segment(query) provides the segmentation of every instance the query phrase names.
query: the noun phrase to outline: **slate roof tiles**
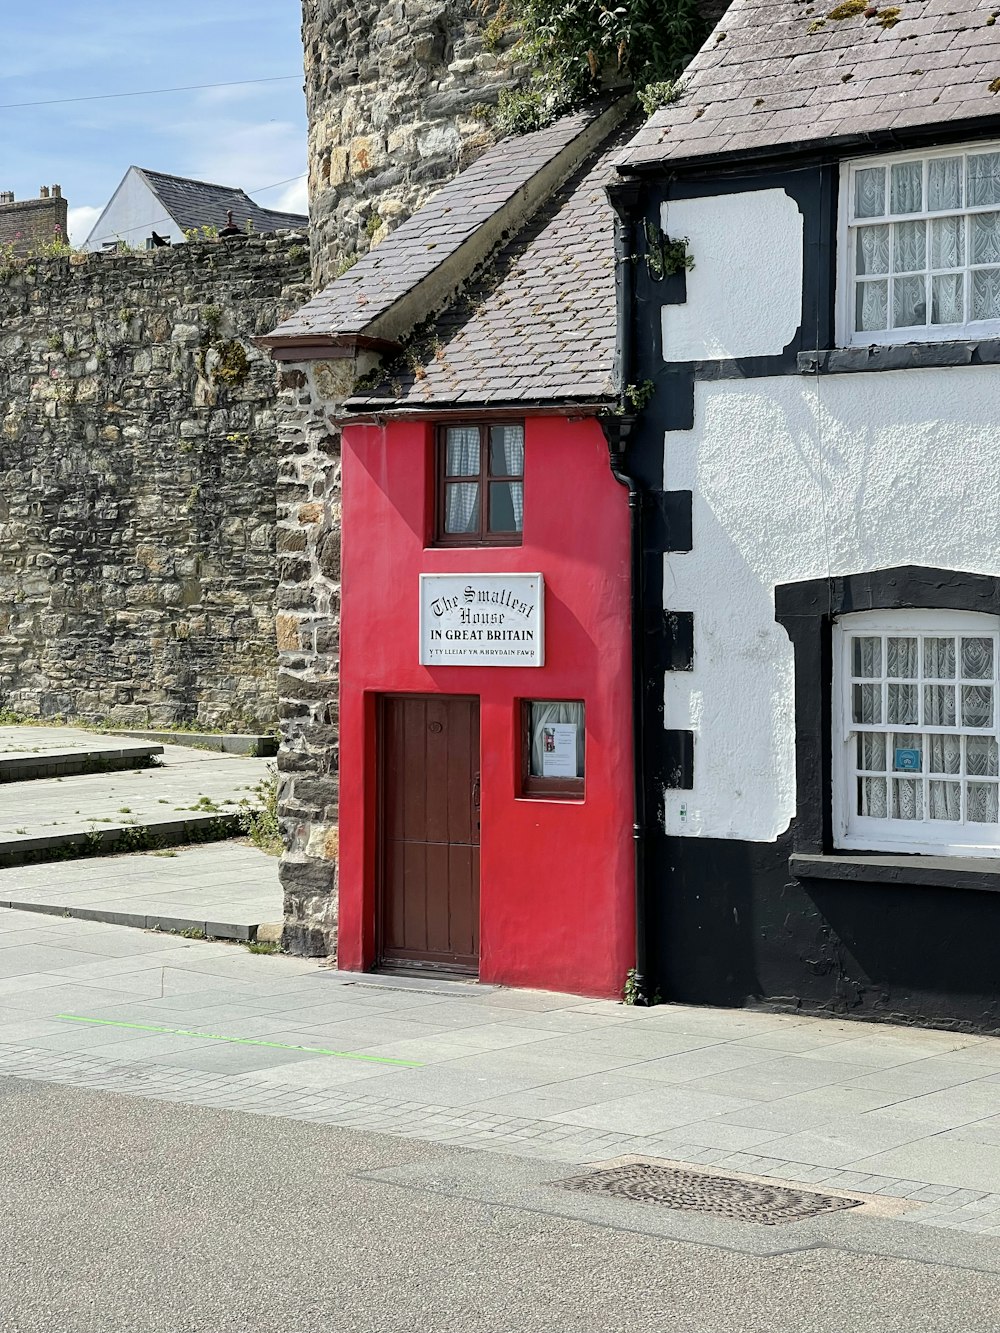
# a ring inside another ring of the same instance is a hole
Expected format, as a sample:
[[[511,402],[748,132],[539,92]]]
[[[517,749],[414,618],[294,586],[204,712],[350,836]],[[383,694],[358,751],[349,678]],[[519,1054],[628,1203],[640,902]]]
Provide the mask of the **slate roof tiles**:
[[[347,401],[347,411],[359,412],[456,406],[483,406],[610,401],[614,393],[612,380],[616,331],[613,214],[605,192],[614,159],[634,131],[634,124],[618,130],[588,159],[521,232],[488,263],[458,300],[432,323],[416,332],[406,353],[381,371],[377,384]]]
[[[420,282],[430,276],[531,181],[533,177],[595,121],[595,108],[562,118],[543,130],[502,140],[450,181],[378,246],[362,257],[349,271],[316,296],[272,333],[272,339],[296,339],[318,334],[343,338],[362,334]]]
[[[830,140],[856,145],[875,132],[996,117],[1000,127],[1000,95],[989,88],[1000,75],[1000,27],[997,0],[898,0],[898,4],[874,4],[837,19],[829,16],[846,8],[832,0],[735,0],[684,75],[681,100],[659,111],[644,125],[618,162],[625,171],[661,162],[673,164]]]
[[[175,176],[142,168],[137,168],[177,226],[184,230],[208,226],[225,227],[227,220],[227,211],[232,209],[234,225],[243,228],[249,218],[256,232],[271,232],[284,229],[305,230],[308,226],[308,216],[276,211],[259,206],[243,190]]]

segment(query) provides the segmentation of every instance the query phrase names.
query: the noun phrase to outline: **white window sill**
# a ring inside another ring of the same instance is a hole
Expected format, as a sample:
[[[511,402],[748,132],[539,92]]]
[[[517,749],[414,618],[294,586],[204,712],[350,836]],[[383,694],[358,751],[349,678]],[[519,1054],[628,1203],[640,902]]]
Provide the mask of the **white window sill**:
[[[793,854],[789,859],[789,872],[798,879],[817,879],[855,883],[877,883],[962,889],[1000,893],[1000,858],[964,856],[886,855],[847,852],[835,855]]]

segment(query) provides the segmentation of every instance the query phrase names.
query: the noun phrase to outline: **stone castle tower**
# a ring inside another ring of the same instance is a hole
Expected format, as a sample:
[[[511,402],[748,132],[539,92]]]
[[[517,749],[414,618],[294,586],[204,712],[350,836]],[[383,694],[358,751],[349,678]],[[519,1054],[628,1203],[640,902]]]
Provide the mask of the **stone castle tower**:
[[[527,72],[503,57],[514,36],[497,30],[470,0],[303,0],[303,38],[309,133],[309,182],[315,283],[322,286],[336,275],[339,265],[376,242],[474,158],[490,141],[479,109],[496,102],[500,89],[517,84]]]

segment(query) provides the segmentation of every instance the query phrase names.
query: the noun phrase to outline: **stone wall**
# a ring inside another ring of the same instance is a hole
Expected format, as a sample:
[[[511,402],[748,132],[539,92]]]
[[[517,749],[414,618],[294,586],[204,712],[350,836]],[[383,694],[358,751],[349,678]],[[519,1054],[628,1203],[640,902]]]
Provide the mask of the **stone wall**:
[[[276,719],[275,588],[276,375],[274,364],[251,343],[308,298],[308,244],[302,236],[244,238],[126,255],[94,254],[5,266],[0,272],[0,703],[37,716],[70,715],[140,725],[191,720],[212,727],[264,726]]]
[[[285,850],[280,866],[285,905],[285,946],[296,953],[329,954],[336,949],[339,756],[338,740],[341,488],[339,432],[330,416],[349,391],[359,370],[355,359],[280,364],[279,434],[284,447],[278,475],[278,550],[277,632],[281,729],[279,807]]]
[[[341,263],[377,242],[490,143],[485,123],[473,108],[495,103],[501,88],[518,84],[526,75],[525,67],[513,67],[503,58],[513,36],[488,31],[488,20],[467,0],[336,0],[303,0],[303,35],[309,132],[309,186],[315,286],[331,281]]]

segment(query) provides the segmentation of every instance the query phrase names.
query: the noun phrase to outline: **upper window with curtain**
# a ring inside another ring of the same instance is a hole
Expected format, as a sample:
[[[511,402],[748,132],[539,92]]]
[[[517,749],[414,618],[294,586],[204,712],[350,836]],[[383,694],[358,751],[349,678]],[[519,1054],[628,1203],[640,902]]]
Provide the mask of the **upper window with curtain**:
[[[523,520],[524,428],[522,423],[485,423],[448,426],[441,429],[438,442],[435,536],[436,544],[454,546],[485,545],[516,545],[521,543]]]
[[[833,781],[836,840],[839,846],[856,849],[1000,856],[1000,671],[1000,618],[989,614],[951,611],[907,610],[856,613],[842,617],[835,629]]]
[[[1000,335],[1000,145],[942,149],[927,153],[890,155],[846,164],[843,174],[841,253],[841,310],[842,342],[859,345],[973,338]]]

